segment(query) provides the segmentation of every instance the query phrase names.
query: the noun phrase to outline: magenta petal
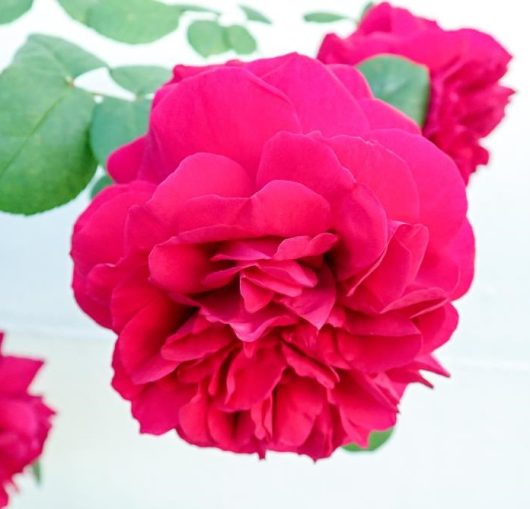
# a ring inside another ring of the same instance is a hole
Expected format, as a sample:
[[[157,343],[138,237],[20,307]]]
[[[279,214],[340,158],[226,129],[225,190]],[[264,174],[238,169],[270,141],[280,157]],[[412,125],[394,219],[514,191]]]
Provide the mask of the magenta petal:
[[[145,308],[135,315],[133,319],[129,321],[120,334],[117,344],[121,364],[135,384],[146,383],[161,379],[175,369],[176,363],[162,358],[160,351],[167,338],[177,327],[182,316],[177,307],[163,301],[159,301]]]
[[[249,196],[253,189],[253,184],[246,170],[237,163],[226,157],[214,154],[199,153],[189,156],[181,162],[177,169],[172,173],[158,186],[149,203],[149,207],[156,212],[157,217],[167,223],[173,223],[182,209],[191,199],[208,195],[214,195],[228,197],[242,197]]]
[[[178,238],[172,238],[165,243],[154,247],[149,256],[149,271],[154,283],[160,287],[175,294],[187,294],[201,291],[203,288],[202,279],[212,270],[213,266],[208,252],[199,245],[181,243]]]
[[[277,132],[284,130],[296,132],[300,130],[299,120],[291,103],[282,93],[244,69],[232,67],[226,67],[199,74],[183,81],[163,98],[152,112],[150,128],[157,144],[153,147],[152,164],[157,163],[161,166],[156,170],[161,180],[177,167],[186,156],[199,152],[207,152],[226,156],[239,163],[249,171],[256,169],[264,143]]]
[[[415,122],[403,113],[387,103],[377,99],[369,99],[358,102],[370,121],[370,126],[372,130],[397,128],[415,134],[421,134],[419,127]]]
[[[354,137],[338,136],[325,141],[334,149],[342,165],[350,170],[358,183],[363,184],[371,190],[386,209],[390,218],[397,220],[409,222],[417,222],[419,218],[419,199],[417,186],[412,173],[405,161],[379,143]]]
[[[134,416],[141,424],[140,429],[141,433],[145,433],[157,435],[163,434],[175,428],[179,421],[180,410],[182,406],[190,401],[195,394],[195,390],[193,386],[187,386],[179,384],[175,384],[175,379],[163,379],[152,384],[148,384],[139,396],[132,402],[132,412]]]
[[[207,355],[219,351],[236,339],[228,327],[210,327],[201,332],[182,336],[180,332],[168,337],[162,349],[162,356],[166,359],[173,361],[180,362],[202,358]]]
[[[246,409],[263,400],[270,396],[274,388],[280,379],[285,368],[285,364],[280,352],[275,349],[267,348],[262,348],[258,350],[253,358],[248,358],[246,354],[242,352],[233,360],[226,376],[226,385],[228,397],[226,403],[230,407],[236,409]]]
[[[268,183],[252,197],[244,212],[248,224],[247,228],[257,234],[284,237],[289,237],[303,235],[315,235],[325,231],[329,228],[331,221],[329,204],[323,197],[300,183],[286,180],[275,180]]]
[[[316,418],[322,410],[324,403],[324,391],[316,382],[306,378],[296,378],[279,386],[275,392],[274,437],[279,444],[291,446],[298,446],[304,443],[312,431]]]
[[[275,180],[290,180],[301,183],[327,199],[331,199],[342,192],[349,191],[352,187],[354,181],[349,172],[342,167],[334,152],[324,142],[313,137],[288,133],[280,133],[270,140],[265,148],[256,179],[258,187]]]
[[[118,149],[111,154],[108,160],[107,167],[109,173],[114,181],[118,183],[125,183],[133,181],[138,177],[146,146],[146,137],[142,136]]]
[[[417,184],[420,202],[420,221],[430,228],[430,240],[437,245],[441,245],[451,240],[460,229],[464,220],[467,209],[467,202],[464,183],[453,161],[426,139],[396,130],[381,131],[373,132],[371,136],[402,158],[410,168]],[[440,214],[441,203],[445,214]],[[431,170],[436,167],[436,171]]]
[[[304,132],[318,130],[326,136],[330,136],[341,133],[348,134],[358,134],[367,130],[368,126],[367,120],[359,106],[345,86],[328,68],[317,61],[307,57],[299,56],[288,60],[281,66],[263,76],[264,80],[283,91],[295,107]]]
[[[1,395],[16,395],[25,394],[36,375],[43,365],[42,361],[25,358],[6,356],[0,356],[0,381]]]

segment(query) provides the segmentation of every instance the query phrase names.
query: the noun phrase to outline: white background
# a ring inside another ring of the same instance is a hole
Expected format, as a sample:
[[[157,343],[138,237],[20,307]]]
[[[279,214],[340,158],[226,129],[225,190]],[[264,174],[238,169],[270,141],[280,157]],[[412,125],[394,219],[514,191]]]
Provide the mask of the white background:
[[[161,438],[140,436],[124,402],[109,388],[112,336],[92,324],[76,307],[69,290],[70,264],[68,257],[70,229],[77,214],[89,203],[85,194],[61,209],[27,219],[0,213],[0,327],[9,332],[7,350],[42,357],[49,361],[36,386],[59,412],[43,463],[45,482],[38,488],[28,476],[20,480],[21,494],[13,498],[13,509],[116,509],[307,508],[349,507],[358,509],[491,508],[527,509],[530,505],[530,146],[529,134],[530,100],[530,40],[527,8],[522,0],[486,1],[440,1],[402,0],[401,5],[438,20],[447,28],[470,26],[491,32],[516,56],[506,82],[518,90],[504,123],[488,140],[493,162],[470,182],[470,208],[478,242],[477,275],[471,292],[459,304],[462,322],[452,342],[440,356],[454,376],[449,380],[437,379],[435,392],[416,386],[406,396],[397,433],[387,447],[372,455],[349,455],[339,451],[333,458],[314,464],[305,458],[273,454],[265,461],[192,447],[172,435]],[[32,12],[12,25],[0,27],[0,68],[5,66],[30,32],[42,32],[65,37],[96,53],[113,65],[201,63],[186,45],[183,28],[153,45],[129,46],[109,41],[69,19],[53,0],[36,0]],[[273,27],[255,25],[263,57],[295,50],[313,55],[324,32],[331,29],[345,34],[352,29],[349,23],[321,26],[303,23],[301,13],[317,9],[356,14],[362,9],[360,0],[246,0],[274,19]],[[101,70],[82,80],[85,86],[119,94]],[[235,0],[208,2],[227,12],[229,21],[239,19]]]

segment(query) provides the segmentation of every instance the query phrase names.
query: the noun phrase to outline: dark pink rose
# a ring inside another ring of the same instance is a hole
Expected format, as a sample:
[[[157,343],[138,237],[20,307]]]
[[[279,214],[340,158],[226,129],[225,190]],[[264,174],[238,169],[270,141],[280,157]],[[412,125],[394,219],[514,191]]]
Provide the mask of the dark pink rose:
[[[436,22],[415,16],[405,9],[395,8],[386,2],[370,9],[353,34],[343,40],[334,34],[327,35],[320,49],[318,59],[329,64],[355,64],[379,54],[392,54],[402,56],[429,67],[431,81],[431,97],[424,132],[426,136],[455,160],[466,183],[478,165],[488,163],[489,153],[479,142],[496,127],[504,116],[504,111],[513,90],[499,84],[507,69],[511,56],[497,41],[487,34],[471,29],[446,31],[440,28]]]
[[[330,455],[337,447],[353,442],[365,447],[370,432],[394,426],[399,402],[408,383],[427,383],[421,372],[445,373],[432,353],[450,338],[458,319],[451,302],[468,289],[473,273],[474,241],[466,215],[465,186],[453,161],[420,134],[414,124],[392,108],[373,98],[362,76],[352,66],[329,66],[296,54],[244,64],[232,64],[204,70],[176,68],[174,81],[158,93],[147,136],[117,151],[112,158],[112,175],[123,183],[102,191],[78,220],[73,234],[74,290],[79,304],[90,316],[119,335],[114,354],[114,388],[129,401],[143,433],[160,434],[173,430],[193,444],[264,456],[267,450],[296,452],[317,459]]]
[[[6,356],[0,352],[0,508],[8,505],[8,495],[7,491],[13,484],[13,478],[35,462],[41,455],[46,438],[51,427],[51,419],[53,412],[44,403],[41,397],[31,395],[28,391],[30,385],[43,363],[39,361],[25,358]],[[2,345],[3,333],[0,333],[0,349]]]

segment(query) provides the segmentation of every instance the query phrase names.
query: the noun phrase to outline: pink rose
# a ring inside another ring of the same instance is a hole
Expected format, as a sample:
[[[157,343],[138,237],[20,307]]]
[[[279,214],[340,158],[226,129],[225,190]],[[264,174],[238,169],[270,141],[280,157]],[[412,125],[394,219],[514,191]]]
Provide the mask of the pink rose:
[[[472,231],[467,220],[464,184],[453,161],[422,136],[412,122],[372,96],[362,76],[351,66],[326,66],[310,58],[294,55],[206,69],[177,68],[174,82],[159,91],[147,135],[113,154],[112,172],[117,180],[141,179],[108,188],[97,197],[79,219],[73,233],[74,289],[79,304],[91,317],[119,334],[114,357],[114,387],[131,405],[143,433],[160,434],[173,430],[193,444],[264,456],[267,450],[296,452],[317,459],[330,455],[337,447],[353,442],[365,447],[370,432],[394,426],[400,399],[409,382],[429,384],[420,372],[446,373],[431,354],[450,338],[458,319],[451,302],[466,291],[472,278],[474,252]]]
[[[379,54],[393,54],[403,56],[428,67],[431,79],[431,96],[424,134],[455,160],[466,183],[479,164],[487,164],[489,157],[488,152],[479,142],[496,127],[504,116],[504,111],[513,90],[500,85],[499,81],[506,72],[511,55],[489,35],[470,29],[447,31],[442,29],[433,21],[417,17],[406,10],[383,3],[369,10],[354,33],[343,40],[334,34],[327,35],[320,49],[318,59],[329,64],[355,64]]]
[[[0,507],[7,507],[8,499],[7,489],[13,485],[13,477],[21,472],[34,463],[40,456],[51,425],[50,419],[54,413],[43,402],[42,398],[29,394],[28,389],[33,380],[43,363],[35,360],[17,357],[5,356],[0,352]],[[2,345],[3,333],[0,333],[0,349]]]

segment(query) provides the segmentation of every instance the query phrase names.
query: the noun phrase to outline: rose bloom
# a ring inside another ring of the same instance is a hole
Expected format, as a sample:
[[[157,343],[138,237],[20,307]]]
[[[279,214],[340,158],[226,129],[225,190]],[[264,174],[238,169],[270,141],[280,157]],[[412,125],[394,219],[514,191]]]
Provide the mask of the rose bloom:
[[[143,433],[160,434],[173,430],[193,444],[264,456],[267,450],[296,452],[316,459],[328,456],[340,445],[354,443],[365,447],[371,431],[388,429],[395,424],[399,401],[408,383],[428,383],[420,372],[446,373],[431,354],[450,337],[457,324],[457,314],[450,302],[466,292],[472,277],[474,252],[472,233],[467,219],[464,184],[452,160],[419,134],[416,125],[396,110],[373,98],[364,78],[351,66],[327,66],[315,60],[294,54],[245,64],[236,62],[207,69],[176,67],[173,81],[158,92],[152,112],[148,134],[115,152],[108,164],[118,184],[105,189],[79,218],[73,234],[74,290],[79,304],[95,320],[119,334],[114,357],[114,387],[129,402]]]
[[[8,505],[8,496],[7,489],[13,486],[13,477],[22,472],[36,461],[40,456],[51,425],[52,410],[45,405],[42,398],[29,394],[28,389],[33,380],[43,363],[36,360],[18,357],[6,356],[0,352],[0,508]],[[0,333],[0,348],[2,345],[3,333]]]
[[[489,153],[479,142],[496,127],[504,116],[504,111],[513,90],[498,83],[506,72],[511,56],[495,39],[484,33],[470,29],[446,31],[440,28],[436,22],[415,16],[405,9],[396,8],[385,2],[370,9],[353,34],[343,40],[334,34],[327,35],[320,48],[318,58],[326,63],[357,64],[368,58],[383,54],[392,54],[405,57],[428,68],[431,80],[431,89],[428,113],[423,131],[426,136],[455,160],[466,183],[478,165],[488,163]]]

